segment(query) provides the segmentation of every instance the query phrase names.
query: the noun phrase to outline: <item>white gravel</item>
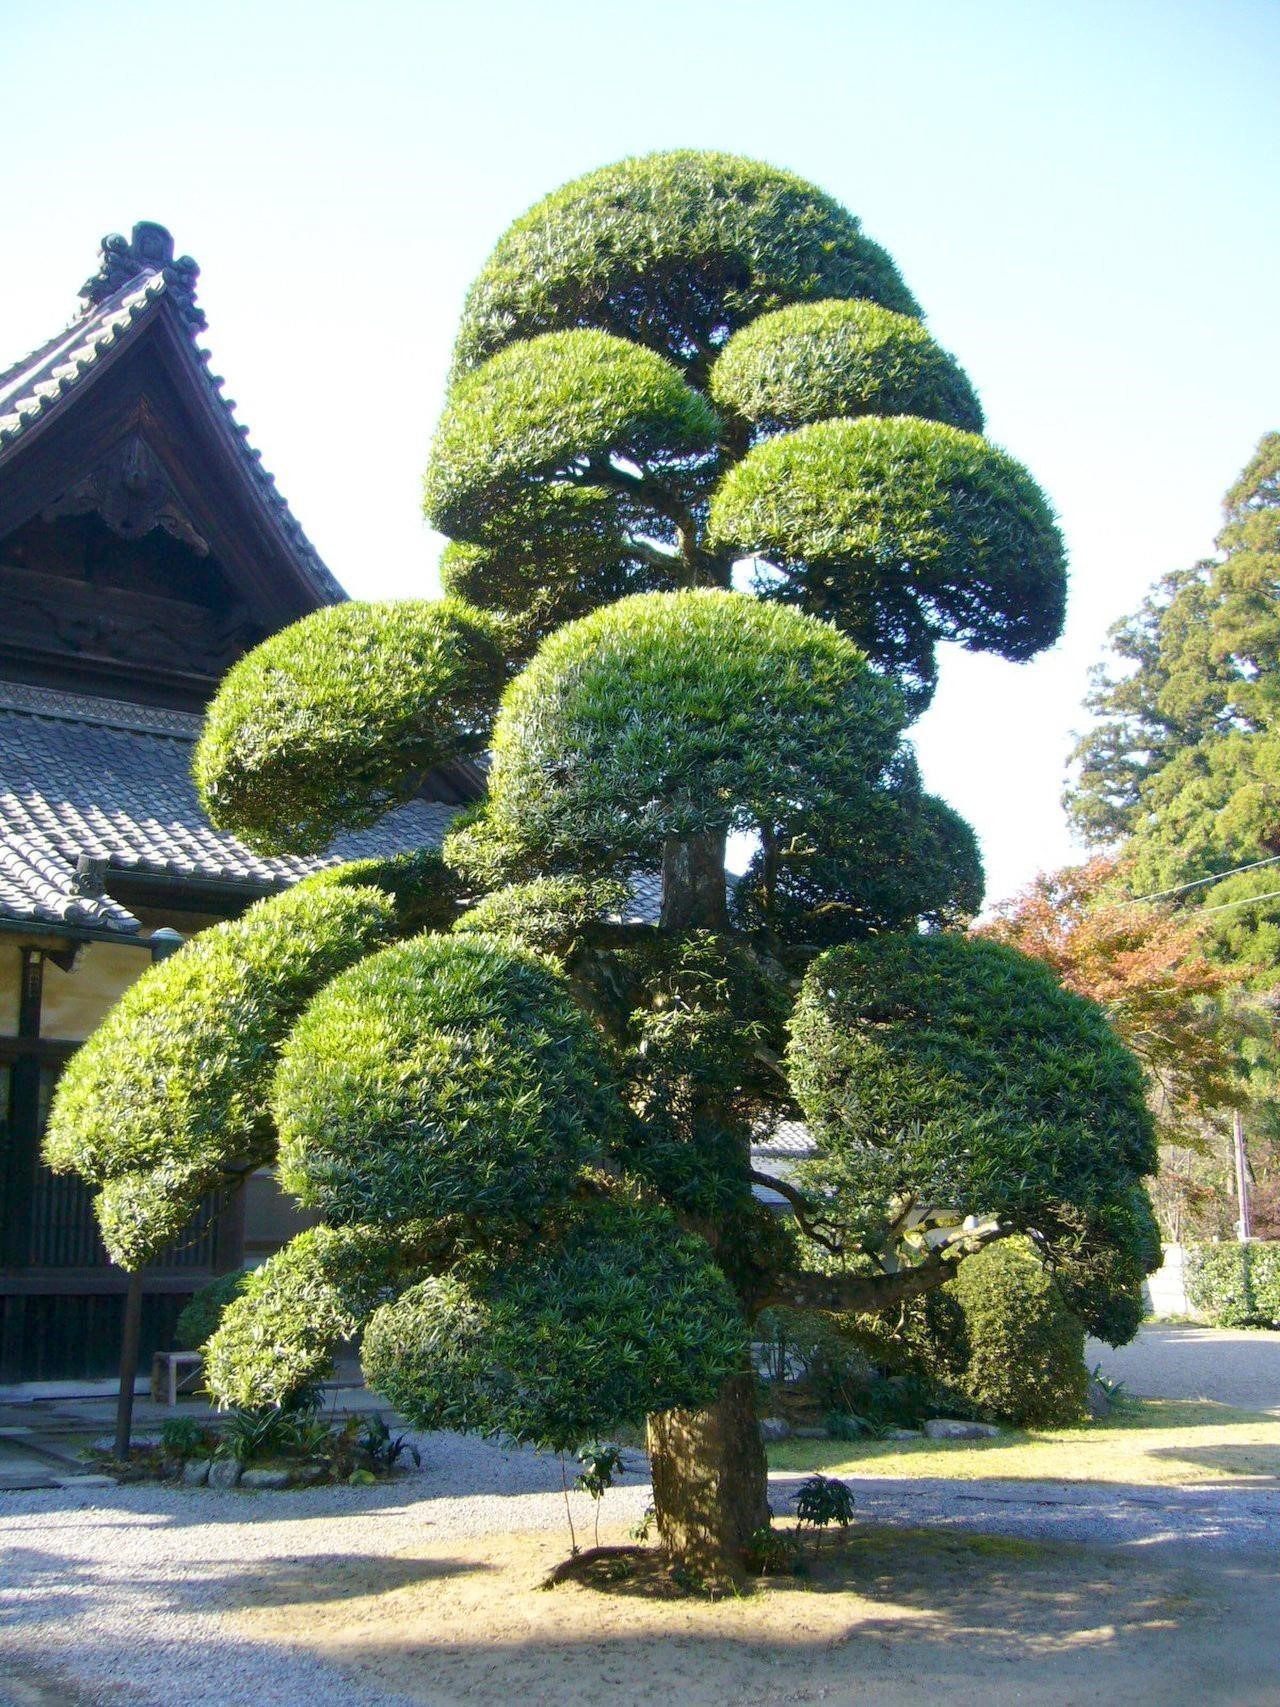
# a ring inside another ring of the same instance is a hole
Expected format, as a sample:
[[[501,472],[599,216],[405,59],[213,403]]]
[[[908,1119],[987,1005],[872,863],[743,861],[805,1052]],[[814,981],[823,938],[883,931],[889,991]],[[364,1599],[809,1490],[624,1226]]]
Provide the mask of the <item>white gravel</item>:
[[[370,1680],[357,1682],[298,1647],[247,1639],[233,1618],[267,1588],[297,1583],[316,1600],[343,1593],[343,1563],[410,1553],[424,1539],[550,1529],[568,1535],[555,1458],[448,1435],[421,1436],[423,1473],[378,1486],[251,1494],[139,1485],[0,1495],[0,1702],[18,1707],[118,1703],[155,1707],[186,1701],[230,1707],[351,1707],[402,1707],[404,1699]],[[1280,1493],[1250,1488],[1209,1490],[857,1479],[854,1484],[862,1519],[1141,1547],[1150,1558],[1172,1547],[1183,1564],[1197,1552],[1253,1554],[1280,1546]],[[644,1510],[650,1492],[640,1473],[606,1495],[606,1521],[629,1523]],[[771,1480],[774,1510],[785,1511],[800,1477],[780,1475]],[[591,1520],[591,1501],[572,1496],[580,1541]]]

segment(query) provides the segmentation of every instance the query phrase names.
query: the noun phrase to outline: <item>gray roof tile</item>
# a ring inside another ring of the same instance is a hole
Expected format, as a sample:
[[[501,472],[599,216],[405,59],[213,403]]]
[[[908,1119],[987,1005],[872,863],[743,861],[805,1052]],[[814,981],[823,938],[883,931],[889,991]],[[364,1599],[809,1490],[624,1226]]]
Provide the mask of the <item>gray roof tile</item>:
[[[440,802],[414,801],[392,812],[373,828],[340,836],[323,856],[271,858],[258,854],[231,835],[213,829],[201,811],[190,775],[191,752],[201,721],[190,714],[0,682],[0,918],[136,934],[140,922],[111,896],[89,897],[75,891],[76,860],[81,853],[108,859],[107,890],[111,869],[231,884],[250,894],[282,888],[319,869],[350,859],[439,845],[456,809]]]

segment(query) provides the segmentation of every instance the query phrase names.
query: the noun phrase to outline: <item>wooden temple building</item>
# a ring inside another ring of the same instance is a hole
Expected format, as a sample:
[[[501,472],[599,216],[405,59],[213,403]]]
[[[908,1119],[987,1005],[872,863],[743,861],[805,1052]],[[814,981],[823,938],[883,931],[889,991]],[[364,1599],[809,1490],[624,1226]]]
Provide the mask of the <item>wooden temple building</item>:
[[[122,991],[180,935],[187,936],[329,862],[438,842],[457,805],[482,793],[482,776],[466,763],[433,772],[421,796],[369,831],[339,840],[322,860],[263,858],[203,818],[189,774],[192,745],[220,677],[246,650],[291,621],[344,597],[245,438],[199,339],[207,324],[196,300],[197,267],[158,224],[137,224],[130,237],[108,236],[71,325],[0,374],[0,1382],[85,1378],[114,1371],[126,1275],[111,1266],[97,1236],[88,1189],[75,1178],[52,1176],[38,1158],[42,1126],[60,1069]],[[165,1346],[177,1309],[208,1277],[264,1255],[292,1231],[291,1212],[268,1176],[256,1176],[234,1201],[209,1200],[189,1232],[146,1274],[142,1350]]]

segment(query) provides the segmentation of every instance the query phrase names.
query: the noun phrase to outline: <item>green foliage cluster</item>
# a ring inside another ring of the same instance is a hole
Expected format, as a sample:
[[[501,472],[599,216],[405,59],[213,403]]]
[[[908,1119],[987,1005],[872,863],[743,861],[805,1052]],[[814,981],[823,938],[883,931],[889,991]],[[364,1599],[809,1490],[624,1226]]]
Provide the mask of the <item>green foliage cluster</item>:
[[[655,862],[667,840],[852,814],[877,788],[895,752],[903,714],[898,696],[835,629],[727,590],[636,596],[567,626],[550,639],[506,692],[495,729],[489,822],[491,832],[512,849],[531,848],[543,860],[579,866]]]
[[[983,413],[970,383],[952,357],[939,348],[918,319],[892,312],[865,300],[832,300],[793,306],[756,318],[730,339],[711,370],[709,392],[717,406],[767,432],[787,431],[830,418],[910,415],[941,422],[977,434],[983,430]]]
[[[727,474],[711,501],[708,543],[766,559],[758,580],[759,594],[829,615],[906,687],[914,711],[929,703],[936,677],[935,644],[942,637],[1017,660],[1029,658],[1056,639],[1065,611],[1064,561],[1060,536],[1042,492],[1018,463],[976,435],[916,417],[824,420],[760,443]]]
[[[1158,1234],[1139,1181],[1155,1166],[1154,1136],[1140,1069],[1095,1004],[1064,991],[1044,965],[989,941],[945,935],[882,937],[830,950],[813,961],[792,1018],[789,1062],[792,1083],[819,1146],[819,1157],[802,1171],[812,1190],[855,1207],[849,1228],[864,1240],[874,1229],[865,1209],[892,1204],[904,1215],[917,1204],[946,1204],[957,1222],[968,1216],[1041,1232],[1058,1244],[1067,1299],[1095,1332],[1105,1328],[1100,1312],[1116,1291],[1135,1301],[1142,1275],[1158,1263]],[[1116,1266],[1098,1297],[1090,1297],[1102,1253]]]
[[[378,889],[332,885],[302,888],[256,903],[238,920],[216,926],[187,942],[178,954],[148,969],[69,1063],[58,1084],[45,1136],[44,1158],[55,1171],[75,1171],[102,1189],[98,1215],[112,1259],[131,1270],[152,1259],[189,1219],[204,1193],[227,1176],[269,1161],[275,1141],[268,1100],[280,1047],[309,998],[331,977],[395,935],[394,902]]]
[[[1169,889],[1269,857],[1276,852],[1277,784],[1280,768],[1280,432],[1267,433],[1226,497],[1218,559],[1164,577],[1137,613],[1111,630],[1115,662],[1096,671],[1088,708],[1099,719],[1075,750],[1078,770],[1066,800],[1079,832],[1092,842],[1124,841],[1133,888],[1139,893]],[[1249,971],[1258,989],[1271,989],[1280,975],[1280,912],[1273,867],[1198,887],[1181,898],[1181,904],[1195,908],[1231,905],[1212,924],[1222,958]]]
[[[676,151],[634,159],[587,174],[550,194],[510,227],[472,287],[464,309],[454,358],[459,371],[467,371],[513,341],[568,326],[600,326],[696,369],[736,327],[787,303],[827,297],[867,298],[909,315],[919,311],[886,252],[863,235],[858,221],[832,199],[791,174],[757,162],[716,152]]]
[[[225,1308],[216,1332],[205,1346],[205,1381],[220,1404],[251,1410],[287,1405],[331,1373],[333,1347],[354,1335],[368,1315],[403,1284],[404,1241],[377,1228],[320,1226],[300,1234],[249,1275],[237,1297]]]
[[[739,1304],[702,1241],[680,1231],[671,1215],[657,1205],[624,1198],[589,1201],[576,1209],[545,1242],[527,1250],[476,1255],[421,1283],[378,1311],[365,1333],[363,1356],[368,1379],[416,1426],[505,1434],[567,1451],[624,1423],[639,1424],[649,1412],[705,1406],[739,1367],[747,1346]]]
[[[199,1351],[216,1331],[227,1308],[242,1293],[250,1278],[250,1271],[240,1269],[220,1276],[197,1291],[180,1312],[174,1327],[173,1340],[176,1348]]]
[[[502,654],[486,617],[455,601],[374,604],[344,603],[319,610],[270,638],[231,668],[212,704],[195,754],[194,773],[203,806],[215,824],[249,837],[264,851],[280,854],[322,851],[338,830],[372,824],[392,806],[411,797],[426,772],[446,759],[482,746],[504,673]]]
[[[887,931],[912,931],[919,925],[940,930],[962,925],[981,908],[985,879],[977,840],[970,826],[944,802],[923,792],[913,757],[906,757],[894,767],[891,786],[842,833],[766,837],[734,887],[730,910],[734,923],[743,930],[763,929],[786,942],[824,948]]]
[[[549,965],[501,938],[427,935],[369,957],[334,980],[318,995],[294,1029],[282,1056],[272,1104],[280,1135],[280,1176],[286,1187],[333,1224],[368,1223],[390,1227],[412,1218],[529,1218],[570,1194],[585,1164],[598,1158],[622,1117],[600,1038]]]
[[[559,960],[571,958],[591,925],[603,915],[622,911],[628,895],[624,884],[608,880],[588,881],[568,876],[551,876],[490,891],[454,923],[454,934],[478,934],[491,937],[509,937],[528,950]]]
[[[1187,1246],[1185,1274],[1188,1301],[1216,1327],[1280,1327],[1280,1241],[1226,1242]]]
[[[508,536],[511,506],[523,499],[537,508],[546,482],[551,503],[580,463],[606,465],[615,457],[653,471],[711,451],[720,432],[720,421],[706,398],[686,384],[675,365],[627,340],[594,330],[582,329],[548,334],[508,346],[453,388],[438,427],[425,487],[425,502],[438,528],[487,544]]]
[[[1029,1239],[1000,1240],[962,1261],[955,1279],[923,1302],[924,1362],[932,1379],[962,1396],[980,1416],[1021,1428],[1064,1426],[1079,1421],[1084,1414],[1088,1374],[1084,1354],[1085,1326],[1067,1304],[1053,1276]]]

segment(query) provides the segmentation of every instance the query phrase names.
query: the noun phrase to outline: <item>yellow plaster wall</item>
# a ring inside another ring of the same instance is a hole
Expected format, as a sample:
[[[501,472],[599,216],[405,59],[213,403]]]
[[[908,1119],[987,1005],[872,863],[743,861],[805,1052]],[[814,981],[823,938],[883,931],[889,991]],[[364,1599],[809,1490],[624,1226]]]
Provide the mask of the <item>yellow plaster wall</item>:
[[[13,1036],[17,1034],[19,1011],[19,996],[21,976],[21,950],[15,942],[0,940],[0,1036]]]
[[[144,947],[93,942],[85,946],[74,970],[67,974],[45,959],[40,1031],[43,1038],[80,1041],[87,1037],[122,993],[150,964],[150,956]]]

